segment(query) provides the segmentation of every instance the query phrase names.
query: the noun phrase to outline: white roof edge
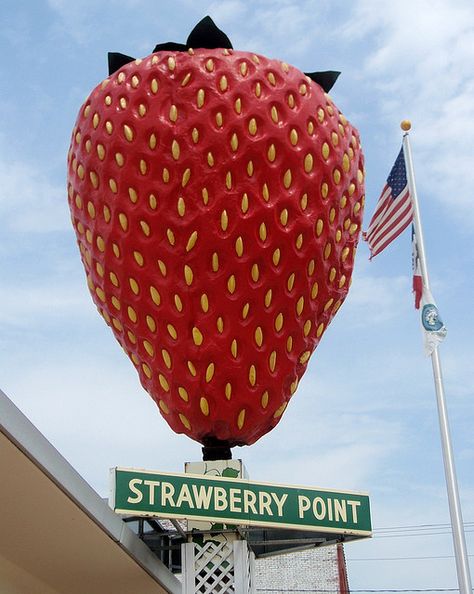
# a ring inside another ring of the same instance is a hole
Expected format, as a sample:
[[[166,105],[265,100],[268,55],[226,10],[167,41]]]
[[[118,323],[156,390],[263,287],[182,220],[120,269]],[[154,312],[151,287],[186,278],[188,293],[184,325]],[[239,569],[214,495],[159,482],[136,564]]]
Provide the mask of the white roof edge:
[[[4,434],[66,495],[97,525],[149,574],[159,584],[173,594],[182,594],[182,584],[138,537],[118,515],[114,513],[98,494],[13,403],[0,389],[0,431]]]

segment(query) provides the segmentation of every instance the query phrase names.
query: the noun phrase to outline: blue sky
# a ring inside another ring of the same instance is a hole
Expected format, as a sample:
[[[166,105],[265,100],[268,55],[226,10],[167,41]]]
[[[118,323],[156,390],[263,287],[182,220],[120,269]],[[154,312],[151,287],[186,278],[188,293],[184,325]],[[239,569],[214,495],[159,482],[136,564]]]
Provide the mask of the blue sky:
[[[330,96],[360,132],[366,158],[367,190],[365,228],[401,144],[400,120],[408,117],[413,123],[411,138],[433,292],[449,331],[441,352],[464,519],[474,523],[474,384],[472,371],[474,180],[474,9],[471,0],[358,0],[347,2],[277,0],[248,2],[242,0],[153,2],[146,0],[98,1],[87,0],[7,1],[3,5],[0,38],[2,56],[0,107],[0,269],[0,386],[101,495],[107,495],[109,466],[121,465],[180,472],[185,461],[200,459],[199,445],[172,433],[139,383],[136,373],[91,303],[68,214],[65,180],[68,143],[78,109],[90,90],[107,75],[107,51],[118,51],[138,57],[146,56],[159,41],[184,41],[195,23],[209,13],[237,48],[285,60],[304,71],[334,69],[343,71]],[[351,292],[311,360],[308,370],[280,425],[253,446],[234,453],[243,458],[253,479],[371,492],[374,528],[449,523],[430,361],[424,356],[418,318],[411,294],[411,238],[407,232],[371,263],[366,244],[359,247]],[[370,541],[346,546],[351,588],[361,589],[457,587],[450,535],[381,538],[381,534]],[[440,559],[371,561],[391,557],[449,557]],[[468,549],[474,555],[474,539],[467,533]]]

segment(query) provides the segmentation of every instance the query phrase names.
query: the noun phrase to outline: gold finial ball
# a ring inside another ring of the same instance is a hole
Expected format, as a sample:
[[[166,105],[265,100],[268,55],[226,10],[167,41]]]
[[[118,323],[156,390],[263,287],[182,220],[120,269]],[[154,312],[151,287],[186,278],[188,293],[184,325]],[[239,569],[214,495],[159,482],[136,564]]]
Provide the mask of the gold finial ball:
[[[400,125],[401,129],[404,131],[409,131],[411,128],[411,122],[408,120],[403,120]]]

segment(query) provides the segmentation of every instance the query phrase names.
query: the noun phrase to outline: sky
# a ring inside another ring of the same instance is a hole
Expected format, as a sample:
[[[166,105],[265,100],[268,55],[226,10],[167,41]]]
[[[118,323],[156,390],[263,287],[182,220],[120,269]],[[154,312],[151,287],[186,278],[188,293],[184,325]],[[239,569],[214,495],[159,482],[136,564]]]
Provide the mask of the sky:
[[[107,51],[116,51],[137,57],[147,56],[159,41],[184,41],[195,24],[208,13],[237,48],[284,60],[304,71],[341,70],[330,97],[360,133],[366,161],[366,198],[365,229],[401,145],[400,121],[408,117],[413,125],[410,135],[432,290],[449,333],[440,349],[468,550],[474,556],[474,382],[472,373],[474,188],[474,11],[472,0],[243,1],[59,0],[4,1],[0,23],[0,49],[3,56],[0,81],[0,387],[102,497],[108,494],[108,468],[122,466],[181,472],[185,461],[201,459],[200,445],[172,432],[140,385],[135,370],[92,305],[69,216],[66,189],[66,153],[78,109],[93,87],[107,76]],[[411,242],[408,230],[370,263],[367,245],[360,243],[349,296],[324,336],[280,424],[254,445],[237,450],[253,480],[370,492],[375,538],[346,545],[350,588],[354,590],[457,588],[449,519],[431,364],[423,351],[420,323],[411,292]]]

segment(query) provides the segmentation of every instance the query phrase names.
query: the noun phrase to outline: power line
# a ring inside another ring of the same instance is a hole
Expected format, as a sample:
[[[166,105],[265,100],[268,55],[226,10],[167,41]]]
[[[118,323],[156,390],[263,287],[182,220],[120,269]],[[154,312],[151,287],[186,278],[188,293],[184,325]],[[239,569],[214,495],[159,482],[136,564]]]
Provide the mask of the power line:
[[[437,524],[432,523],[432,524],[405,525],[400,526],[386,527],[382,527],[374,529],[378,532],[383,531],[389,531],[396,530],[394,531],[417,529],[450,528],[452,524],[448,523],[435,523]],[[474,522],[470,521],[468,522],[464,522],[464,527],[470,527],[474,525]]]
[[[351,588],[350,592],[363,592],[367,593],[374,592],[459,592],[459,588],[412,588],[398,589],[396,588],[379,590],[369,589],[354,590]],[[295,590],[283,590],[280,588],[256,588],[256,592],[277,592],[281,594],[284,592],[297,592],[297,594],[301,592],[321,592],[334,594],[339,593],[339,589],[335,590],[322,590],[319,588],[316,590],[306,590],[299,588]],[[349,594],[348,590],[347,594]]]
[[[397,533],[389,534],[384,534],[380,535],[376,533],[374,534],[374,538],[380,539],[385,538],[413,537],[422,536],[447,535],[451,535],[451,529],[446,531],[436,532],[425,532],[411,533],[407,533],[395,534]],[[465,530],[464,533],[470,533],[474,532],[474,530]]]
[[[380,557],[372,558],[357,558],[347,559],[348,562],[357,561],[387,561],[410,560],[421,560],[444,559],[453,559],[455,555],[444,555],[442,556],[427,556],[417,557],[413,556],[403,557],[388,557],[384,558]],[[468,555],[468,557],[473,557],[474,555]]]
[[[373,532],[374,538],[378,539],[383,538],[421,536],[448,535],[452,533],[451,524],[437,523],[409,525],[382,527],[380,528],[374,528]],[[464,522],[465,533],[469,533],[474,531],[474,522]]]

